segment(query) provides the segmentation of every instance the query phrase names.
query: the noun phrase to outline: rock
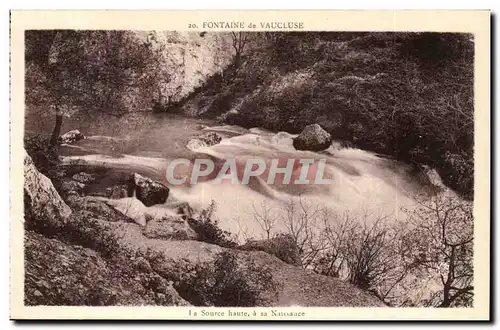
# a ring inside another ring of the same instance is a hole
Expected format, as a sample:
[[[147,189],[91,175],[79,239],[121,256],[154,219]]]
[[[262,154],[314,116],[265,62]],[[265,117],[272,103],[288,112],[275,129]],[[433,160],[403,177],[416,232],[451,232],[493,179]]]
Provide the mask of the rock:
[[[36,226],[41,223],[44,226],[49,225],[53,227],[58,228],[66,222],[67,218],[71,215],[72,211],[57,192],[49,178],[39,172],[35,166],[31,158],[24,149],[24,194],[25,220],[28,227]]]
[[[60,184],[59,187],[59,193],[60,191],[62,197],[66,199],[71,196],[83,196],[84,192],[85,184],[82,183],[77,181],[66,178],[64,178]]]
[[[122,258],[118,258],[111,260],[104,259],[101,254],[87,248],[79,248],[56,239],[51,239],[32,231],[27,230],[24,237],[25,257],[24,304],[28,306],[151,306],[159,305],[164,306],[189,306],[190,304],[180,297],[176,290],[167,281],[159,276],[149,267],[134,267],[133,261]],[[62,265],[63,261],[71,266],[72,272]],[[142,279],[154,279],[157,284],[153,285],[147,280]],[[47,284],[41,288],[39,283],[41,279]],[[141,281],[134,281],[137,277]]]
[[[219,143],[222,139],[222,138],[218,133],[214,132],[207,132],[195,138],[191,139],[188,143],[187,147],[191,150],[195,150],[201,147],[207,147],[215,145]]]
[[[72,179],[76,181],[84,184],[93,182],[96,180],[96,176],[92,174],[90,174],[83,172],[79,172],[81,173],[74,174],[72,177]]]
[[[167,217],[159,219],[154,219],[147,223],[146,227],[143,231],[144,236],[150,238],[163,239],[186,240],[197,240],[198,236],[192,228],[188,224],[185,220],[181,218],[171,217]]]
[[[250,241],[243,245],[238,248],[245,251],[262,251],[274,255],[283,261],[289,264],[297,266],[301,266],[301,260],[299,250],[297,245],[294,239],[289,235],[280,235],[273,238],[253,241]]]
[[[84,197],[67,199],[69,204],[75,211],[86,211],[97,214],[108,221],[114,222],[119,221],[131,222],[133,220],[126,216],[121,212],[110,205],[105,201],[93,196],[88,196]]]
[[[218,144],[222,141],[222,138],[218,133],[214,132],[209,132],[202,134],[199,138],[210,146]]]
[[[181,203],[178,207],[177,205],[177,213],[188,218],[192,218],[194,213],[194,211],[188,203],[184,202],[185,203]]]
[[[320,151],[326,149],[331,145],[332,141],[331,135],[327,132],[318,124],[314,124],[306,126],[302,132],[293,141],[293,146],[298,150],[303,150]]]
[[[79,130],[73,130],[64,134],[59,137],[59,140],[61,144],[71,144],[86,138],[85,137]]]
[[[139,200],[133,197],[117,199],[112,199],[106,200],[106,203],[114,208],[120,212],[127,217],[133,220],[133,221],[141,226],[146,226],[147,220],[153,217],[148,214],[148,210],[146,206]]]
[[[232,109],[221,116],[220,120],[228,124],[237,124],[239,119],[240,119],[240,113],[238,110],[234,109]]]
[[[143,176],[136,173],[134,173],[130,176],[129,183],[129,191],[133,191],[133,195],[138,199],[146,206],[151,206],[157,204],[164,204],[168,198],[169,192],[169,188],[162,184],[158,182],[154,181],[149,178]]]

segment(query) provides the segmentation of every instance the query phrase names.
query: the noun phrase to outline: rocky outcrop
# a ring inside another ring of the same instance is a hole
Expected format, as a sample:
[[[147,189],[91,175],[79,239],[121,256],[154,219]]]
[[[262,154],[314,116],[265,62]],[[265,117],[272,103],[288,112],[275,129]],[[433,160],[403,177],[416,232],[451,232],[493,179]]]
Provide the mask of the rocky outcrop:
[[[218,144],[222,141],[222,137],[218,134],[215,132],[207,132],[195,138],[194,138],[189,141],[187,147],[191,150],[195,150],[201,147],[207,147],[212,146]]]
[[[71,144],[86,138],[85,137],[79,130],[73,130],[64,134],[59,137],[59,142],[62,144]]]
[[[316,124],[312,124],[305,127],[301,133],[293,141],[293,146],[298,150],[303,150],[320,151],[326,149],[331,145],[332,141],[331,135],[323,129],[320,125]]]
[[[262,251],[268,253],[277,257],[281,260],[289,264],[297,266],[301,266],[301,260],[299,250],[297,245],[295,241],[291,236],[287,235],[280,235],[273,238],[269,239],[258,240],[250,241],[243,245],[237,248],[246,251]]]
[[[95,250],[77,245],[68,245],[56,239],[50,239],[28,230],[25,234],[25,260],[24,303],[28,306],[46,305],[51,306],[71,305],[104,306],[134,306],[147,305],[170,306],[189,306],[190,304],[180,297],[170,282],[155,273],[143,258],[133,258],[125,257],[112,262],[106,260]]]
[[[199,304],[204,294],[221,306],[225,306],[225,295],[214,289],[210,283],[223,281],[224,290],[232,290],[232,294],[251,296],[245,301],[253,306],[385,306],[382,302],[373,296],[347,283],[335,278],[324,276],[290,264],[297,264],[296,250],[286,237],[252,243],[241,249],[231,246],[211,244],[204,242],[189,220],[171,210],[172,216],[149,214],[144,211],[165,210],[164,207],[147,207],[134,197],[119,199],[106,199],[98,197],[72,197],[67,201],[73,207],[73,211],[62,201],[48,179],[40,174],[27,157],[25,163],[27,180],[25,186],[26,203],[30,221],[40,222],[44,231],[39,230],[41,226],[31,226],[40,233],[49,232],[51,237],[46,237],[28,228],[25,238],[25,304],[30,305],[180,305]],[[130,209],[142,218],[143,223],[137,224]],[[277,248],[283,248],[287,251],[281,254]],[[238,306],[238,298],[231,301]],[[208,228],[206,223],[197,228]],[[233,259],[227,259],[225,255],[231,255]]]
[[[151,206],[157,204],[164,204],[167,200],[169,193],[169,188],[164,185],[149,178],[143,176],[133,172],[129,179],[129,191],[128,196],[135,196],[139,200],[146,206]]]
[[[154,68],[164,72],[169,78],[164,81],[161,86],[163,93],[166,97],[172,96],[172,101],[176,101],[185,96],[203,83],[209,77],[217,72],[221,72],[231,61],[233,57],[233,53],[230,45],[231,41],[231,33],[206,33],[202,34],[197,32],[181,31],[136,31],[134,33],[139,40],[150,42],[155,49],[161,53],[161,66]]]
[[[31,227],[48,226],[58,228],[65,222],[72,212],[63,200],[52,184],[51,180],[37,170],[30,156],[24,150],[24,196],[25,216],[26,226]]]

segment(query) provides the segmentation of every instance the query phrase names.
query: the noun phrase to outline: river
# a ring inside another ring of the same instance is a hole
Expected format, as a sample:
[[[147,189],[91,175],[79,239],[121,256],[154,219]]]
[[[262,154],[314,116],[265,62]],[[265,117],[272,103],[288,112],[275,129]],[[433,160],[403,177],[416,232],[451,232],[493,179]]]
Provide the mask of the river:
[[[268,218],[273,219],[273,231],[285,230],[287,224],[283,218],[292,200],[303,200],[309,209],[327,210],[331,214],[343,214],[348,211],[354,219],[387,216],[397,219],[405,219],[401,207],[411,208],[415,203],[413,197],[417,194],[427,193],[429,184],[413,171],[410,166],[370,152],[354,148],[343,148],[335,141],[330,148],[321,152],[297,151],[292,144],[293,135],[283,132],[271,132],[257,128],[247,129],[235,126],[218,126],[214,121],[164,114],[141,113],[119,118],[103,117],[92,122],[73,119],[64,122],[63,131],[78,129],[88,138],[62,149],[62,160],[67,163],[76,161],[90,165],[100,165],[139,173],[161,182],[170,188],[170,199],[188,203],[196,210],[208,206],[213,199],[217,204],[215,216],[222,228],[242,237],[262,237],[265,231],[255,218],[266,213]],[[272,159],[324,159],[326,163],[325,174],[332,183],[326,184],[289,185],[280,183],[269,184],[260,177],[255,178],[248,184],[217,184],[214,179],[202,180],[195,184],[175,185],[165,180],[165,170],[174,159],[183,158],[190,160],[207,157],[220,161],[235,159],[242,165],[247,158],[263,159],[268,165]],[[190,150],[187,146],[192,137],[208,131],[214,131],[224,138],[218,145]],[[33,123],[26,128],[34,130]]]

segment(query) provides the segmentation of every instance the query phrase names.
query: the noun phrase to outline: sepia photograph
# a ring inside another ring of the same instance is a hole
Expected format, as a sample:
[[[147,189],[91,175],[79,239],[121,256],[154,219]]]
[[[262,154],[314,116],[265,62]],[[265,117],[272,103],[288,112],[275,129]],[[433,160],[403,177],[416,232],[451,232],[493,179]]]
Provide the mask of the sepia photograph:
[[[312,316],[311,307],[444,310],[454,309],[461,314],[478,307],[477,282],[489,283],[489,275],[476,269],[478,256],[488,263],[489,244],[484,250],[475,249],[478,240],[488,244],[489,231],[477,237],[476,225],[489,226],[489,200],[483,200],[482,214],[477,211],[478,190],[488,197],[478,179],[478,149],[489,144],[489,125],[477,126],[477,57],[489,66],[489,53],[477,54],[475,31],[403,30],[312,30],[299,18],[272,21],[220,20],[206,17],[175,29],[27,28],[20,33],[22,96],[21,108],[10,108],[21,117],[18,157],[20,218],[10,220],[20,224],[19,299],[24,307],[183,307],[184,319],[273,317],[282,319]],[[484,131],[487,140],[478,144],[476,130]],[[484,290],[478,296],[488,311],[488,298]],[[482,116],[489,117],[489,108],[483,109]]]

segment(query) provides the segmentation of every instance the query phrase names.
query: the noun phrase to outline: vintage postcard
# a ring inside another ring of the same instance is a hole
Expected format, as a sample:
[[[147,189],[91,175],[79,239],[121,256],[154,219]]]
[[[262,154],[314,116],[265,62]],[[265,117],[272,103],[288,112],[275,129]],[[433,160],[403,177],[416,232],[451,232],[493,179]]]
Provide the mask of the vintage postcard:
[[[11,319],[270,320],[490,320],[490,11],[11,11]]]

